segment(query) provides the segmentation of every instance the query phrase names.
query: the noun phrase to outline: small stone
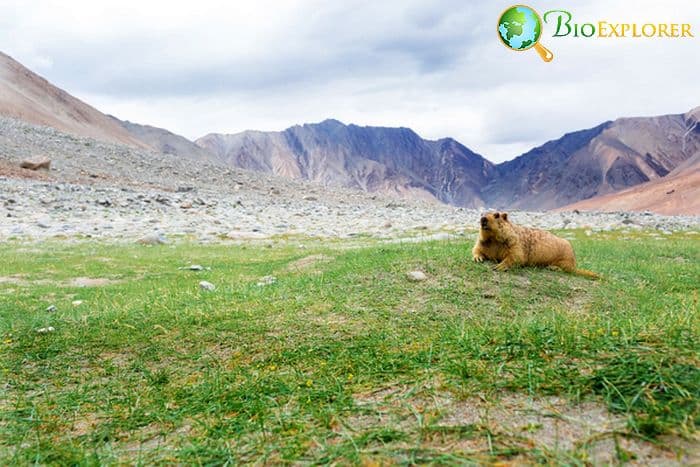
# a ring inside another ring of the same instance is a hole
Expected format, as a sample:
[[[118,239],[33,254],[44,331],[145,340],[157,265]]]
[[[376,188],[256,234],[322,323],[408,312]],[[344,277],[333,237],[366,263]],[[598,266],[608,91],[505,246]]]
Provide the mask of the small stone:
[[[216,289],[215,285],[209,282],[205,281],[201,281],[199,284],[200,289],[207,291],[213,291]]]
[[[57,311],[57,307],[54,305],[50,305],[50,306],[46,308],[46,312],[52,313]]]
[[[277,279],[275,276],[268,275],[263,277],[257,282],[257,286],[261,287],[264,286],[271,285],[275,283],[276,283]]]
[[[76,300],[72,302],[72,306],[76,307],[82,305],[83,301],[81,300]]]
[[[413,282],[419,282],[424,281],[428,278],[424,272],[417,270],[413,271],[411,271],[407,273],[407,279]]]
[[[181,203],[180,208],[183,209],[191,209],[193,206],[191,202],[187,201]]]
[[[39,219],[37,222],[37,226],[45,229],[50,228],[50,222],[46,219]]]
[[[55,331],[55,328],[52,326],[47,326],[49,327],[40,328],[35,331],[40,334],[44,334],[51,333]]]
[[[304,195],[303,200],[308,201],[317,201],[317,197],[308,195],[310,196],[305,196]]]
[[[253,231],[254,232],[232,231],[226,234],[227,239],[235,240],[258,239],[264,239],[268,237],[268,236],[262,233]]]
[[[199,271],[203,271],[205,268],[203,266],[194,264],[187,267],[178,268],[182,270]]]
[[[138,240],[138,243],[145,245],[153,245],[166,244],[167,240],[163,234],[157,233],[153,233],[155,234],[150,234],[143,237]]]

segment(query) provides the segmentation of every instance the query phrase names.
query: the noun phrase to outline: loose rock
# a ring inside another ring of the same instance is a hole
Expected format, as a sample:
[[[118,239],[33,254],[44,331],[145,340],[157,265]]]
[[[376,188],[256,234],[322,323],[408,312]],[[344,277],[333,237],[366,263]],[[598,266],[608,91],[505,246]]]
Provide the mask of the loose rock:
[[[49,170],[50,168],[51,160],[45,157],[34,157],[36,158],[26,159],[20,163],[20,167],[26,169],[33,170],[35,171],[41,169]]]
[[[207,291],[214,291],[216,288],[217,287],[213,284],[209,282],[205,281],[201,281],[199,284],[200,289]]]
[[[276,283],[277,279],[275,276],[268,275],[263,277],[257,282],[257,286],[261,287],[264,286],[271,285],[275,283]]]
[[[407,273],[407,277],[410,281],[417,282],[426,281],[427,277],[425,273],[419,270],[414,270],[416,271],[411,271]]]

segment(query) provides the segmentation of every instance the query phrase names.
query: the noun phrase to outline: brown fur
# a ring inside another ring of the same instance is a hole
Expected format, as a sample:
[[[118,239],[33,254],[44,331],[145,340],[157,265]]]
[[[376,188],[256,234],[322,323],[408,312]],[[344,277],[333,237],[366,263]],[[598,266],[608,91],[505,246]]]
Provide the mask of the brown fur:
[[[514,266],[542,266],[555,267],[567,272],[598,279],[598,275],[590,271],[577,269],[573,248],[569,242],[546,231],[517,225],[510,222],[507,213],[495,213],[486,213],[481,219],[481,227],[478,239],[472,251],[474,261],[479,262],[490,260],[498,262],[496,269],[500,271],[504,271]]]

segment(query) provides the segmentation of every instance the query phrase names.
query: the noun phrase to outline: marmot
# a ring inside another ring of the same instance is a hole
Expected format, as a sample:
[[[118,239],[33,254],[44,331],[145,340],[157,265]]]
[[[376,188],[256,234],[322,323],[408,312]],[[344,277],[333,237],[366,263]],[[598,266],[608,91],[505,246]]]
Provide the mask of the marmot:
[[[573,249],[569,241],[558,237],[546,231],[512,224],[508,218],[508,213],[486,213],[481,219],[481,226],[478,239],[472,251],[474,261],[492,260],[498,262],[496,269],[500,271],[504,271],[513,266],[546,266],[557,267],[564,271],[593,278],[600,277],[593,272],[576,268],[576,262]]]

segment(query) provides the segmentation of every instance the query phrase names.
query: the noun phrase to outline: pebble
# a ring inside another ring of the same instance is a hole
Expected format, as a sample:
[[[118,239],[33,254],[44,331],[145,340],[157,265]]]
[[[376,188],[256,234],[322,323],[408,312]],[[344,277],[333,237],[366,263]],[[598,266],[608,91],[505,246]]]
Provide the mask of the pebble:
[[[82,305],[83,301],[81,300],[76,300],[72,302],[72,306],[76,307]]]
[[[419,270],[414,270],[416,271],[411,271],[407,273],[407,277],[409,281],[418,282],[424,281],[427,279],[427,275],[423,272]]]
[[[51,333],[55,331],[55,328],[52,326],[47,326],[49,327],[40,328],[35,331],[40,334],[44,334]]]
[[[268,276],[261,277],[257,283],[257,286],[261,287],[271,285],[277,282],[277,278],[274,276],[268,275]]]
[[[199,284],[200,289],[207,291],[213,291],[216,289],[215,285],[207,281],[201,281]]]
[[[50,305],[50,306],[46,308],[46,312],[52,313],[57,311],[57,307],[54,305]]]

